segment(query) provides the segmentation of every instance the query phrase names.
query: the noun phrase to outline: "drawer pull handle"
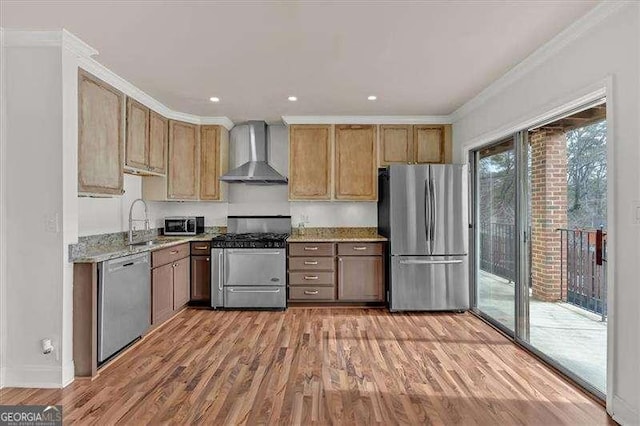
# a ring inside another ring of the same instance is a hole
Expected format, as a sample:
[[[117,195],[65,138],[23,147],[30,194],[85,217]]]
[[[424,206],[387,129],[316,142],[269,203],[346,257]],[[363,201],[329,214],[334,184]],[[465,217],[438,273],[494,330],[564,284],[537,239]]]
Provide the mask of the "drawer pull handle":
[[[170,251],[170,254],[175,255],[173,254],[178,254],[179,252],[179,250],[174,250]]]
[[[304,279],[307,280],[317,280],[320,278],[317,276],[304,276]]]
[[[320,292],[317,290],[313,291],[305,290],[304,293],[306,295],[316,295]]]
[[[365,246],[355,246],[354,245],[353,250],[359,251],[363,251],[367,250],[367,247]]]
[[[304,261],[304,264],[307,265],[318,265],[318,261]]]
[[[316,247],[304,247],[304,250],[307,251],[317,251],[318,249],[317,245]]]
[[[199,250],[206,250],[209,248],[206,246],[195,246],[194,249]]]

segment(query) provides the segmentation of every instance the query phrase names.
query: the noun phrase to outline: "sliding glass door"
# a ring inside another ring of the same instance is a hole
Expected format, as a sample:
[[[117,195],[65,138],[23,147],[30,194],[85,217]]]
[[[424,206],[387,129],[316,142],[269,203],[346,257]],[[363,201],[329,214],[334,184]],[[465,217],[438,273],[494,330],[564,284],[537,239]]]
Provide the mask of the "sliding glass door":
[[[596,395],[604,397],[606,390],[607,308],[607,215],[606,108],[603,100],[527,129],[470,153],[474,211],[471,240],[475,249],[471,276],[475,289],[475,311],[511,336],[520,344],[544,359]]]
[[[477,251],[475,261],[478,267],[475,273],[477,310],[512,335],[515,330],[515,269],[516,247],[515,243],[516,207],[516,158],[514,138],[508,138],[477,152],[475,167],[477,178],[474,185],[477,203],[476,218],[477,229],[476,242]]]

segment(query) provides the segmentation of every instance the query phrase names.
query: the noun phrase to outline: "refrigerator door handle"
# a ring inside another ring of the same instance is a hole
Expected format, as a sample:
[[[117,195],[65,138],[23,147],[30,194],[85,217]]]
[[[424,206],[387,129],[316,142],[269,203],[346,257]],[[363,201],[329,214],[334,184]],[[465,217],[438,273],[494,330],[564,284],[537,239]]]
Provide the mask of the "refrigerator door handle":
[[[459,259],[457,260],[404,260],[400,261],[400,264],[406,265],[419,264],[459,264],[463,262],[464,261]]]
[[[432,177],[430,180],[431,210],[431,223],[430,228],[431,244],[432,252],[435,245],[436,240],[437,224],[437,203],[434,179]]]
[[[428,251],[431,252],[431,241],[430,228],[431,208],[430,181],[428,177],[424,182],[424,198],[425,196],[424,205],[424,213],[425,233],[425,237]]]

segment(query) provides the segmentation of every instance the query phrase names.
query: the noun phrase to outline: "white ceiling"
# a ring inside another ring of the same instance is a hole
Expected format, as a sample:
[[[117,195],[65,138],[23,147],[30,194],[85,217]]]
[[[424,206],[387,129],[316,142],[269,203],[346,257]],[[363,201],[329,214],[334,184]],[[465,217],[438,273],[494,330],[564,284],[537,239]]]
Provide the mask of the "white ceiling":
[[[452,112],[596,5],[598,1],[427,1],[421,2],[383,1],[330,3],[295,1],[214,2],[210,1],[21,1],[1,0],[0,5],[0,26],[13,29],[67,29],[99,51],[98,61],[174,110],[205,116],[227,116],[233,120],[256,119],[276,120],[283,115],[444,115]],[[208,100],[212,96],[220,96],[221,102],[215,105]],[[375,103],[366,99],[371,93],[379,97]],[[295,103],[287,101],[289,94],[299,98]]]

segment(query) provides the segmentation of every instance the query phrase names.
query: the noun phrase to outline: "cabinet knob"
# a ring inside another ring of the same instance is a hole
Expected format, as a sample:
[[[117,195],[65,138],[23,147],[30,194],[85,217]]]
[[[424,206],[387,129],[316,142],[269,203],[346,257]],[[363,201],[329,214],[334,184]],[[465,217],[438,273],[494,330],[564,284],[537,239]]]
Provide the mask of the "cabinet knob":
[[[352,248],[354,249],[352,250],[360,251],[364,251],[368,248],[365,246],[357,246]]]
[[[209,259],[207,256],[206,261],[210,261],[210,257]]]
[[[305,290],[304,293],[306,295],[316,295],[320,292],[318,290],[312,291]]]
[[[304,247],[304,250],[307,251],[317,251],[318,249],[318,247],[316,246],[314,247]]]
[[[307,280],[317,280],[320,278],[317,276],[304,276],[304,279]]]

